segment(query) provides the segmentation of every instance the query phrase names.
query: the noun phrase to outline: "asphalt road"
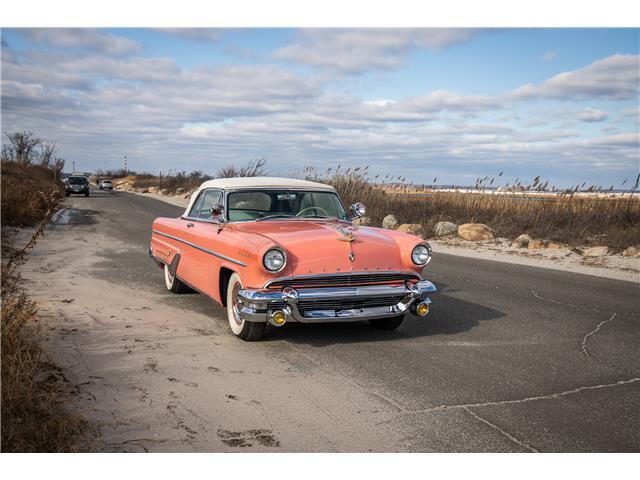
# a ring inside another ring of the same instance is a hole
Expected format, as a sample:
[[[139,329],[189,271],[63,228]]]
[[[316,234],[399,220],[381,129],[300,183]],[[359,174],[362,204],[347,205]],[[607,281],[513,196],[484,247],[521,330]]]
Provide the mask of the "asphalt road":
[[[225,342],[229,350],[241,349],[246,364],[258,359],[277,359],[282,369],[277,378],[300,390],[317,377],[332,398],[313,400],[318,403],[335,401],[348,381],[368,392],[359,406],[346,402],[332,416],[349,418],[352,440],[331,444],[331,426],[327,426],[326,443],[297,443],[295,429],[284,429],[265,407],[263,411],[283,450],[384,450],[383,427],[393,432],[388,449],[394,451],[476,451],[613,452],[640,451],[640,284],[550,270],[434,253],[434,259],[423,274],[439,286],[428,319],[408,318],[396,332],[380,332],[365,324],[289,325],[282,329],[270,328],[264,340],[246,347],[234,339]],[[225,313],[208,299],[198,294],[175,296],[164,289],[162,273],[147,256],[151,221],[158,216],[177,217],[183,209],[147,197],[121,192],[111,194],[95,191],[90,198],[72,197],[66,204],[74,209],[61,216],[49,231],[49,243],[70,234],[90,243],[91,234],[126,247],[109,249],[101,264],[83,274],[125,288],[154,295],[156,311],[165,303],[181,312],[162,325],[180,325],[198,315],[224,337],[227,326]],[[271,384],[252,377],[254,401],[268,402]],[[172,361],[180,367],[187,356],[197,354],[186,350],[172,353]],[[215,445],[193,441],[186,450],[216,450]],[[303,422],[304,409],[290,408],[290,420]],[[198,354],[197,365],[208,363],[206,348]],[[336,421],[335,438],[346,435]],[[205,419],[200,422],[204,432],[214,420]],[[151,443],[144,449],[157,450]]]

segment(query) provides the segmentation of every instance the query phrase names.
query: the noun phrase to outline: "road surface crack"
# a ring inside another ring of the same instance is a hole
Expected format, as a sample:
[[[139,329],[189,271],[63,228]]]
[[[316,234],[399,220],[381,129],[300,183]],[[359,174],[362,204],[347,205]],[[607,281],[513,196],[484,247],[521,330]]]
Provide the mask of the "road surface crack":
[[[605,324],[610,322],[616,317],[616,313],[613,313],[610,318],[602,321],[597,325],[595,329],[586,334],[583,338],[581,347],[583,352],[585,356],[593,358],[589,352],[587,348],[587,344],[589,337],[596,334]]]
[[[514,443],[527,450],[531,452],[539,453],[539,450],[538,450],[526,443],[518,439],[503,429],[486,419],[477,414],[467,407],[463,407],[463,409],[477,420],[485,424],[491,428],[495,430],[508,439]]]
[[[633,378],[612,383],[587,386],[580,387],[573,389],[546,395],[527,397],[520,399],[495,401],[491,402],[484,402],[464,404],[446,405],[431,407],[425,409],[413,410],[406,410],[401,413],[408,414],[416,414],[442,410],[475,408],[515,404],[525,403],[542,400],[561,398],[567,396],[576,394],[585,391],[614,387],[634,383],[640,381],[640,377]]]

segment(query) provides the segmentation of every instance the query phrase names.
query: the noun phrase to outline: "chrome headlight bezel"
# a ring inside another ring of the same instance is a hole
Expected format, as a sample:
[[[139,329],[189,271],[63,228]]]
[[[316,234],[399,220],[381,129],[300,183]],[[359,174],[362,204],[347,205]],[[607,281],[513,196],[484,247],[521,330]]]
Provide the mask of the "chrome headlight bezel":
[[[427,265],[431,259],[431,246],[427,243],[420,243],[414,247],[411,253],[411,257],[412,261],[415,265],[422,266]],[[420,248],[420,252],[416,251]]]
[[[286,254],[283,249],[278,247],[274,247],[269,249],[265,252],[263,256],[262,263],[264,267],[268,272],[273,273],[277,273],[283,270],[287,263],[287,258]],[[282,258],[282,264],[278,267],[274,269],[268,267],[268,260],[267,256],[271,253],[278,253]]]

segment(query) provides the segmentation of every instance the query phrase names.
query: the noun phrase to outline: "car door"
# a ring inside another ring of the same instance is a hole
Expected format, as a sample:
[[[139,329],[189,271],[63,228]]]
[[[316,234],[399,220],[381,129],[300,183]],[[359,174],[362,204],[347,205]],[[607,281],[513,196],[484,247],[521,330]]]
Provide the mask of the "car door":
[[[211,220],[210,205],[222,202],[222,191],[215,189],[208,189],[201,192],[187,218],[182,219],[186,222],[185,229],[185,238],[189,244],[185,261],[184,268],[180,268],[182,279],[190,285],[209,296],[213,296],[217,286],[218,274],[220,266],[220,259],[215,256],[215,240],[219,225]],[[183,258],[179,263],[183,264]]]

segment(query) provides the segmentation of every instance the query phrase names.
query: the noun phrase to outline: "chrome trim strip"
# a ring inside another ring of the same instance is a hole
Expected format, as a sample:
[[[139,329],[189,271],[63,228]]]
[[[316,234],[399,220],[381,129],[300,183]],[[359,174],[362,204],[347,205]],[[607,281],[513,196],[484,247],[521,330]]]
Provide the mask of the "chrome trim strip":
[[[203,252],[231,262],[241,266],[246,267],[247,265],[240,261],[211,250],[205,248],[185,240],[172,235],[161,232],[157,230],[153,230],[152,232],[159,235],[172,239],[192,247]]]
[[[287,281],[294,282],[297,280],[301,280],[317,278],[320,279],[328,277],[344,277],[355,276],[382,275],[386,274],[405,275],[414,277],[416,280],[421,281],[422,279],[421,275],[415,272],[406,272],[395,270],[386,270],[382,271],[371,271],[349,272],[321,273],[323,274],[305,274],[292,276],[280,277],[269,280],[264,286],[265,289],[274,283]]]

